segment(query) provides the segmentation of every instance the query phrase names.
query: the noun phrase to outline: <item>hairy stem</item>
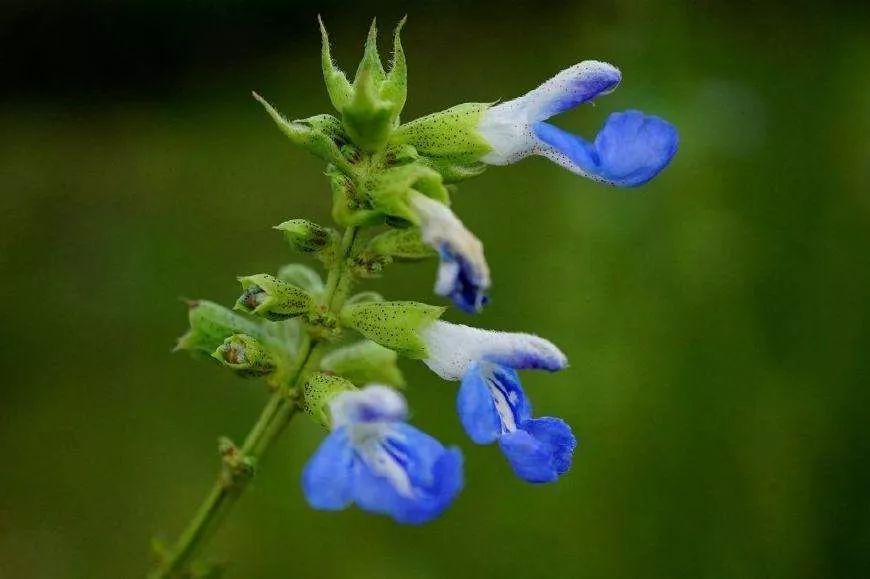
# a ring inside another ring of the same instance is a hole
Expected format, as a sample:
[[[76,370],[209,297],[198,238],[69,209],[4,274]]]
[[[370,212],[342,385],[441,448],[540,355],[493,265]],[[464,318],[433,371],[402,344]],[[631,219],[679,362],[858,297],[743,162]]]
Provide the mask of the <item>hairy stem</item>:
[[[236,477],[228,476],[226,464],[214,484],[172,549],[163,556],[159,567],[149,575],[150,579],[168,579],[194,576],[189,569],[191,563],[220,525],[225,517],[250,483],[251,476]],[[305,339],[285,388],[279,388],[272,395],[239,450],[239,455],[256,464],[272,445],[298,410],[297,394],[307,376],[316,370],[325,348],[325,343],[315,339]],[[330,268],[323,299],[326,306],[336,313],[346,299],[351,285],[347,262],[352,252],[357,230],[352,226],[346,230],[342,240],[340,259]]]

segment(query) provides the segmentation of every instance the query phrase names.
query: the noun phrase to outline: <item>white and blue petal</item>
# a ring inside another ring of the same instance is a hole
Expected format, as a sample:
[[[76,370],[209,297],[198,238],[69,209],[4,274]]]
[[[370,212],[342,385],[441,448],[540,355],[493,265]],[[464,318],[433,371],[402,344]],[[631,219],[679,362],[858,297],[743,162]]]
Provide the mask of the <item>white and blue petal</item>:
[[[353,479],[354,455],[346,427],[342,427],[329,434],[306,465],[303,471],[302,482],[303,492],[311,507],[322,510],[341,510],[350,505],[353,499]]]
[[[521,387],[516,371],[490,362],[474,362],[463,377],[457,398],[457,410],[464,429],[471,439],[478,444],[489,444],[495,442],[504,434],[516,430],[517,426],[531,417],[531,406]]]
[[[484,256],[483,245],[464,225],[446,205],[418,193],[411,193],[408,201],[420,219],[422,240],[438,252],[440,259],[439,269],[435,289],[436,294],[450,298],[461,309],[470,313],[479,312],[487,302],[487,293],[491,284],[489,268]]]
[[[406,424],[397,424],[379,442],[360,448],[354,491],[354,501],[365,510],[388,515],[400,523],[417,524],[428,522],[442,513],[452,502],[462,487],[463,474],[461,453],[456,449],[445,449],[437,440]]]
[[[480,160],[490,165],[503,165],[512,163],[537,152],[537,142],[533,130],[533,124],[592,100],[597,96],[606,94],[614,90],[621,80],[620,71],[610,64],[596,61],[585,61],[564,70],[524,96],[490,107],[484,114],[477,129],[491,147],[491,151]]]
[[[374,384],[359,390],[352,390],[344,392],[332,399],[329,404],[333,430],[344,426],[362,423],[377,423],[403,421],[407,416],[407,405],[403,396],[390,387]]]
[[[490,107],[483,115],[477,129],[491,147],[491,151],[480,159],[483,163],[495,165],[509,164],[533,154],[541,155],[577,174],[618,186],[633,187],[646,183],[666,167],[677,151],[678,135],[674,126],[660,118],[632,110],[610,115],[593,143],[562,130],[545,121],[551,117],[613,91],[622,79],[619,70],[609,64],[595,61],[585,61],[561,72],[524,96]]]
[[[529,369],[560,370],[567,366],[567,358],[556,346],[547,340],[530,334],[492,331],[446,322],[438,320],[420,329],[420,336],[426,344],[428,355],[423,361],[434,372],[445,380],[459,380],[465,375],[471,365],[477,361],[488,361],[516,370]]]
[[[325,440],[303,471],[303,487],[306,498],[313,507],[326,510],[342,509],[354,502],[365,510],[388,515],[400,523],[418,524],[426,522],[439,515],[455,498],[461,489],[463,479],[462,458],[458,449],[446,448],[435,439],[403,422],[407,412],[404,400],[398,393],[386,387],[374,385],[358,391],[342,392],[330,403],[333,431]]]
[[[540,122],[534,124],[534,133],[540,142],[537,152],[574,173],[618,186],[633,187],[641,185],[654,177],[667,166],[677,151],[679,138],[675,127],[663,119],[632,110],[610,115],[592,143],[548,123]]]

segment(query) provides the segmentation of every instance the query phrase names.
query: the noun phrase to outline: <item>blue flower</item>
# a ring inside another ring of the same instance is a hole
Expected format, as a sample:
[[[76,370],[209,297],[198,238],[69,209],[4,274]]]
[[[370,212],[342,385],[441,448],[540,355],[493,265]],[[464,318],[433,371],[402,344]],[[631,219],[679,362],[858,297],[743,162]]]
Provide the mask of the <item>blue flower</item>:
[[[529,369],[562,370],[567,364],[567,360],[560,350],[547,340],[527,334],[488,331],[440,321],[436,321],[422,329],[420,334],[427,346],[428,356],[423,362],[445,380],[462,380],[456,404],[462,425],[472,440],[480,445],[497,442],[517,475],[528,482],[542,483],[555,481],[570,468],[576,441],[569,426],[562,419],[547,417],[534,419],[530,402],[522,388],[516,370]]]
[[[472,363],[463,377],[456,403],[460,421],[471,439],[478,444],[491,444],[497,441],[517,476],[524,480],[535,483],[543,483],[555,481],[571,467],[571,460],[577,442],[568,425],[558,418],[532,418],[532,406],[521,385],[515,370],[492,362],[479,361]]]
[[[341,393],[330,403],[332,430],[305,467],[302,480],[305,497],[312,507],[323,510],[341,510],[354,503],[364,510],[387,515],[400,523],[422,524],[438,516],[450,505],[461,489],[463,482],[462,455],[456,448],[446,449],[440,442],[404,422],[408,412],[404,400],[396,391],[384,386],[373,385],[360,390]]]
[[[448,297],[462,310],[469,313],[478,313],[488,301],[487,293],[491,283],[488,265],[485,259],[482,243],[464,225],[446,205],[418,193],[412,193],[409,197],[410,205],[419,217],[422,240],[437,251],[440,258],[440,264],[435,289],[435,294]]]
[[[592,143],[543,121],[553,116],[613,91],[621,81],[621,72],[610,64],[594,61],[585,61],[561,72],[524,96],[494,106],[487,110],[477,128],[493,149],[480,160],[488,164],[501,165],[512,163],[532,154],[541,155],[577,174],[596,180],[624,187],[638,186],[650,180],[666,167],[678,149],[678,134],[673,125],[657,117],[632,110],[610,115]]]

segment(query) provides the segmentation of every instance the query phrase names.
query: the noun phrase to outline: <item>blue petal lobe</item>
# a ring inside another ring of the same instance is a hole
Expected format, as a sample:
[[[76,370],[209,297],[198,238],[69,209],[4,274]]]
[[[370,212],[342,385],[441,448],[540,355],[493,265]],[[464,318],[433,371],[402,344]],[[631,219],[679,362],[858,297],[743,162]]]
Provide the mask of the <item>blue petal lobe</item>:
[[[547,123],[538,122],[533,125],[534,133],[544,146],[539,152],[575,172],[619,186],[630,187],[639,186],[653,178],[666,167],[677,151],[679,138],[674,126],[658,117],[646,115],[639,111],[632,110],[610,115],[592,144],[581,137],[574,135]]]
[[[558,477],[558,473],[552,465],[551,457],[545,446],[524,430],[517,430],[502,437],[499,442],[502,451],[508,460],[516,475],[522,479],[534,483],[543,483],[555,481]]]
[[[388,515],[400,523],[417,524],[428,522],[442,513],[454,500],[463,485],[462,455],[457,449],[446,449],[435,439],[407,424],[397,424],[380,446],[378,458],[370,455],[363,456],[354,464],[354,499],[359,507],[369,511]],[[371,461],[376,460],[389,461],[395,475],[388,475]]]
[[[678,135],[674,126],[661,118],[645,115],[639,111],[628,111],[611,114],[595,140],[595,148],[600,159],[601,177],[618,185],[631,187],[640,185],[655,177],[670,161],[678,149]]]
[[[577,444],[576,439],[569,425],[560,418],[546,417],[529,420],[522,425],[522,429],[526,431],[540,443],[547,447],[552,459],[553,466],[558,474],[563,474],[569,470],[572,464],[573,454]]]
[[[324,510],[339,510],[348,506],[352,500],[354,453],[348,437],[347,429],[343,426],[328,435],[304,468],[302,478],[303,491],[307,501],[314,508]]]
[[[521,425],[521,429],[503,436],[500,440],[500,446],[517,476],[531,483],[543,483],[555,481],[570,468],[576,441],[569,427],[564,421],[554,418],[541,418],[527,421]]]
[[[474,361],[469,367],[462,379],[457,398],[457,409],[461,423],[466,432],[473,441],[478,444],[489,444],[495,442],[501,434],[501,423],[488,385],[486,373],[489,364]]]

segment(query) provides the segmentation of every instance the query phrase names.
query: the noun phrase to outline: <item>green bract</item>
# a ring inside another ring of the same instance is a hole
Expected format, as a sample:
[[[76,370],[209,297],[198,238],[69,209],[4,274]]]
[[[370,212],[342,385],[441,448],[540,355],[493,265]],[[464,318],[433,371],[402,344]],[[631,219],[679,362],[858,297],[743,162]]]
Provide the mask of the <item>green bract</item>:
[[[306,119],[294,121],[290,121],[283,117],[276,109],[257,93],[252,93],[256,100],[261,103],[283,133],[295,144],[305,149],[326,161],[335,164],[345,170],[350,170],[350,165],[345,158],[340,147],[343,143],[341,136],[341,122],[329,115],[320,115]]]
[[[313,296],[318,296],[323,293],[325,287],[321,276],[312,268],[303,264],[293,263],[282,266],[277,275],[278,279],[289,284],[297,286],[301,288]]]
[[[400,388],[406,386],[403,376],[397,365],[397,356],[396,352],[369,340],[364,340],[351,345],[336,349],[325,356],[322,360],[320,366],[322,370],[335,373],[357,384],[381,383]]]

